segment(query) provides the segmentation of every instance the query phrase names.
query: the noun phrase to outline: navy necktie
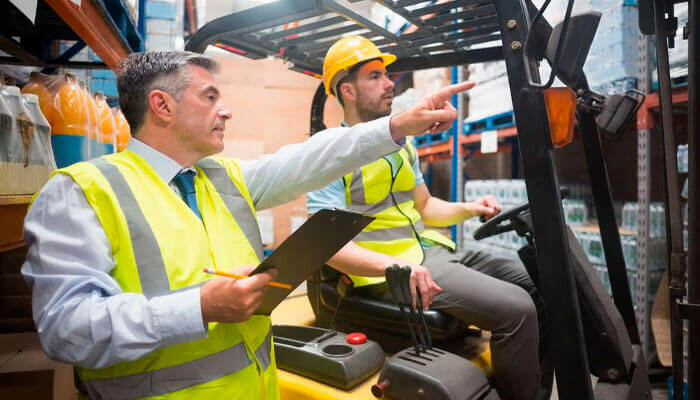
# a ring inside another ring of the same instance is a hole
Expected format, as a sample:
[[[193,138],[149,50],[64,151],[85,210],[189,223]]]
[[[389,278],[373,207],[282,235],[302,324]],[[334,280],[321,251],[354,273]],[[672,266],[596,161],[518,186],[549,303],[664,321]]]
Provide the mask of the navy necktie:
[[[174,181],[180,191],[184,201],[197,217],[201,219],[201,216],[198,207],[196,199],[196,194],[194,184],[194,171],[184,171],[179,173],[175,176]]]

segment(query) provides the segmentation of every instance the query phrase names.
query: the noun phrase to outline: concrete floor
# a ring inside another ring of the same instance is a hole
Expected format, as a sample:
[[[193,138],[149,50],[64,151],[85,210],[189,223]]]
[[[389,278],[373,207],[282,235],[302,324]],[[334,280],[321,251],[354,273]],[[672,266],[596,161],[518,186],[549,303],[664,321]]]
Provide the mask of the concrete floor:
[[[652,400],[668,400],[668,392],[667,388],[652,388]],[[550,400],[560,400],[556,390],[556,382],[555,380],[553,393]],[[595,376],[591,376],[592,384],[593,382],[594,386],[597,379]]]

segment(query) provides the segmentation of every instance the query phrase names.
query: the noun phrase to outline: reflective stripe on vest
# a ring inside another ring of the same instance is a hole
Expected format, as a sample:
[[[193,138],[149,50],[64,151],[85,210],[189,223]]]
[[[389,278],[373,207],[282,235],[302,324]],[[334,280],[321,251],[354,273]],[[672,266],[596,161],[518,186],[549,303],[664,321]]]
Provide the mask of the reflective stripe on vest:
[[[165,294],[170,292],[169,282],[166,269],[155,237],[123,175],[116,166],[103,159],[99,158],[89,161],[99,169],[109,182],[126,217],[128,227],[139,272],[139,277],[144,296],[148,298]],[[233,184],[224,167],[211,159],[204,159],[197,163],[215,187],[232,216],[247,214],[245,218],[239,218],[238,221],[247,221],[251,223],[240,223],[239,226],[251,244],[260,260],[264,258],[263,253],[261,235],[253,212],[237,187]],[[199,284],[179,289],[184,290],[201,285]]]
[[[415,239],[414,232],[410,225],[406,226],[402,226],[377,230],[375,231],[363,231],[355,237],[354,241],[387,241],[401,239]],[[417,230],[422,231],[423,226],[422,221],[418,220],[414,225]]]
[[[104,159],[99,158],[89,161],[98,168],[110,184],[125,215],[139,274],[142,291],[146,298],[162,295],[170,292],[170,287],[166,269],[156,238],[140,208],[134,195],[124,177],[117,167]]]
[[[239,226],[250,242],[257,255],[259,260],[264,260],[263,247],[260,231],[252,210],[238,188],[233,183],[226,170],[222,165],[211,159],[203,159],[195,164],[201,168],[213,184],[221,197],[232,216],[247,214],[247,218],[238,218]]]
[[[455,247],[452,241],[436,232],[425,230],[421,217],[414,205],[415,183],[415,174],[413,168],[417,155],[409,144],[397,153],[401,159],[400,167],[396,168],[399,164],[386,159],[381,159],[366,165],[345,176],[343,181],[346,185],[346,200],[350,210],[373,216],[377,218],[354,238],[354,242],[358,245],[373,251],[393,256],[410,263],[422,263],[424,256],[422,238],[429,238],[432,242],[451,249]],[[366,277],[349,275],[356,287],[380,283],[384,281],[384,277]],[[390,156],[396,157],[396,152]]]
[[[425,257],[419,236],[423,230],[423,223],[414,205],[415,176],[413,168],[414,154],[408,145],[398,152],[399,160],[387,160],[388,157],[398,158],[396,153],[366,165],[345,176],[344,181],[346,185],[346,198],[349,209],[377,218],[354,238],[354,242],[363,248],[396,257],[406,262],[416,264],[421,263]],[[378,284],[384,281],[384,277],[366,277],[349,274],[351,279],[356,287]]]
[[[247,356],[244,343],[240,343],[232,347],[211,355],[185,363],[166,368],[148,372],[113,378],[97,379],[81,383],[91,398],[104,399],[132,399],[166,394],[211,381],[237,372],[253,363]],[[271,330],[264,341],[255,352],[263,370],[267,370],[271,360]]]
[[[393,182],[391,188],[381,188],[388,193],[382,200],[367,204],[366,185],[371,190],[376,187],[376,183],[364,181],[368,178],[363,177],[363,168],[358,169],[352,173],[352,177],[347,188],[349,192],[349,201],[348,208],[354,211],[380,218],[377,214],[407,202],[413,202],[415,194],[415,179],[412,164],[415,159],[411,147],[407,145],[402,149],[406,152],[409,163],[403,162],[395,175],[391,177],[391,182],[399,178],[400,172],[404,180],[409,179],[410,190],[393,189]],[[354,241],[386,241],[390,240],[416,238],[415,234],[406,234],[411,231],[411,221],[406,220],[401,222],[402,225],[376,230],[372,230],[371,224],[356,237]],[[423,224],[420,216],[411,204],[410,208],[414,215],[406,216],[413,221],[413,226],[419,235],[423,230]],[[389,174],[392,174],[390,166]],[[376,161],[369,166],[375,165]]]
[[[134,249],[134,257],[137,261],[143,295],[147,298],[163,295],[170,292],[170,285],[168,281],[168,275],[160,252],[153,250],[159,248],[155,236],[124,177],[117,167],[106,160],[98,158],[90,162],[100,170],[111,186],[124,213]],[[239,225],[260,260],[264,259],[260,229],[255,222],[255,216],[241,193],[228,175],[225,168],[214,160],[203,159],[197,164],[207,176],[216,189],[231,215],[246,215],[238,221],[250,221]],[[179,289],[184,290],[203,285],[201,283]]]
[[[357,172],[353,174],[349,189],[350,190],[351,206],[352,210],[363,214],[372,215],[394,206],[391,196],[387,196],[382,200],[376,203],[369,204],[365,203],[365,190],[361,172]],[[398,204],[414,200],[414,190],[407,190],[403,191],[396,191],[392,192]]]

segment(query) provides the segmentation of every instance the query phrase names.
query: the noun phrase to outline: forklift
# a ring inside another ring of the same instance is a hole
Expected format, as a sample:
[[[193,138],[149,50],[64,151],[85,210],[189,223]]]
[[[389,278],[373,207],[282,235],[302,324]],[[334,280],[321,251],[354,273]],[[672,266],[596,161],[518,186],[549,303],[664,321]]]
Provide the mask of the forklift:
[[[596,11],[573,15],[573,0],[568,0],[563,20],[554,27],[542,16],[550,1],[538,8],[530,0],[458,0],[443,2],[412,0],[374,0],[416,28],[409,33],[394,33],[356,10],[353,0],[278,0],[218,18],[201,27],[188,41],[185,49],[203,53],[209,45],[252,59],[281,58],[293,70],[319,79],[324,56],[331,44],[344,35],[359,35],[369,38],[383,51],[399,57],[387,70],[395,73],[500,60],[505,60],[518,134],[519,150],[529,201],[487,222],[474,234],[481,238],[513,230],[528,240],[519,254],[542,294],[546,318],[545,351],[541,351],[541,365],[550,364],[541,386],[542,399],[548,398],[553,372],[559,399],[651,399],[647,363],[642,350],[600,138],[622,134],[645,97],[636,91],[606,97],[590,90],[582,69],[602,14]],[[468,360],[449,357],[439,345],[467,331],[450,316],[431,310],[416,318],[408,318],[398,292],[395,304],[379,303],[343,290],[343,276],[325,268],[309,279],[307,296],[290,296],[282,319],[273,316],[273,330],[282,397],[315,399],[390,398],[498,399],[488,383],[488,351]],[[583,143],[613,297],[607,294],[570,229],[564,224],[562,194],[554,162],[554,152],[573,141],[575,126]],[[321,83],[311,105],[311,134],[323,129],[323,111],[326,97]],[[332,318],[351,328],[370,333],[368,337],[324,328]],[[455,379],[440,364],[459,365],[469,379]],[[408,338],[414,327],[435,340],[435,346],[427,346],[427,340]],[[549,76],[540,78],[539,65],[545,60],[552,67]],[[553,87],[556,78],[566,86]],[[591,374],[599,378],[593,386]],[[395,354],[386,359],[383,351]]]

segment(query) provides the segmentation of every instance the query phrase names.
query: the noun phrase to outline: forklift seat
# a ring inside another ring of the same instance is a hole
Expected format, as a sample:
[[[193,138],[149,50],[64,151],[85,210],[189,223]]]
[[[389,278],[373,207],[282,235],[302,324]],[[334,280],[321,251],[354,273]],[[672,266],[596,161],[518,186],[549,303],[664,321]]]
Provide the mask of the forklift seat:
[[[346,328],[361,330],[384,346],[393,337],[410,338],[407,327],[398,305],[366,297],[350,292],[341,302],[335,318],[336,325]],[[337,287],[341,274],[330,267],[324,266],[321,270],[313,275],[307,282],[308,287],[307,294],[318,322],[325,325],[330,322],[341,297]],[[447,314],[433,310],[424,311],[425,319],[433,339],[438,342],[454,338],[467,330],[465,325],[459,320]]]

